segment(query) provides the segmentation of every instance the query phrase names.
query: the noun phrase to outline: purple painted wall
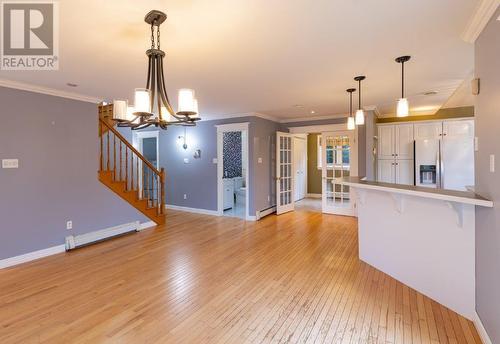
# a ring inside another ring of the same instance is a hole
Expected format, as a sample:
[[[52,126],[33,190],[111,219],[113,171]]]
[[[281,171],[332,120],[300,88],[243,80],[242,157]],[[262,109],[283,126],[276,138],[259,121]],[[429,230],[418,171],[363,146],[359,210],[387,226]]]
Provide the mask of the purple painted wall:
[[[500,16],[499,8],[477,40],[475,46],[475,71],[476,77],[480,78],[481,87],[480,94],[476,97],[475,112],[476,122],[475,126],[476,134],[479,140],[479,150],[475,156],[475,166],[476,188],[478,193],[494,201],[494,209],[480,207],[476,207],[476,306],[477,312],[493,343],[500,343],[500,174],[500,135],[500,64],[499,60],[500,52],[500,21],[495,20]],[[496,170],[493,174],[489,170],[489,155],[494,153],[496,160]]]
[[[84,233],[139,220],[144,223],[147,219],[101,184],[97,179],[98,161],[97,108],[95,104],[0,87],[0,159],[15,158],[19,159],[19,169],[0,169],[0,259],[6,258],[62,244],[67,235]],[[73,221],[73,230],[66,230],[66,223],[69,219]]]

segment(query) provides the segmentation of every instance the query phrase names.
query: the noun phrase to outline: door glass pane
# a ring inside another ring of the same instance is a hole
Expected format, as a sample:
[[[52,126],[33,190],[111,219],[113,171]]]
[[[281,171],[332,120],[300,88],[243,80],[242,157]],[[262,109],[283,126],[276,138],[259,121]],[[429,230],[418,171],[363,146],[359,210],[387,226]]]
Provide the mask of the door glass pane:
[[[339,179],[350,175],[350,158],[351,150],[349,137],[340,135],[338,136],[330,135],[325,137],[326,143],[326,147],[325,151],[327,166],[325,183],[326,195],[326,200],[327,206],[342,207],[350,207],[350,191],[349,187],[341,184]]]

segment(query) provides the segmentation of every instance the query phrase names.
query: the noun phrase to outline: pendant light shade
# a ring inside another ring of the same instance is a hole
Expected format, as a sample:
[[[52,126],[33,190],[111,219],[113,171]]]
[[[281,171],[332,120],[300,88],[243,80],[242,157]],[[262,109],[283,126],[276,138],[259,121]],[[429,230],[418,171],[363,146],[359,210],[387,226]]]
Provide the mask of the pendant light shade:
[[[125,121],[127,120],[127,116],[128,102],[125,100],[114,100],[113,103],[113,120],[118,121]]]
[[[395,59],[396,62],[401,64],[402,68],[402,72],[401,97],[398,101],[397,104],[397,117],[407,117],[409,114],[409,103],[407,98],[405,98],[404,91],[404,63],[410,60],[411,56],[401,56]]]
[[[400,98],[397,103],[397,117],[405,117],[409,115],[409,104],[407,99],[405,98]]]
[[[195,92],[191,89],[180,89],[178,95],[178,112],[179,114],[190,115],[194,115],[197,113],[197,109],[195,109],[195,107],[197,108],[197,102],[195,102],[194,93]]]
[[[135,90],[134,101],[135,106],[134,104],[135,113],[138,114],[147,114],[151,113],[150,92],[150,90],[145,88],[136,88]]]
[[[358,125],[364,125],[365,121],[364,111],[363,110],[361,104],[361,81],[362,81],[367,78],[364,76],[358,76],[353,79],[358,82],[359,87],[358,88],[358,110],[356,111],[355,120],[355,124]]]
[[[352,108],[352,93],[356,91],[356,89],[352,88],[350,88],[346,90],[349,94],[350,98],[349,113],[349,115],[347,123],[347,129],[350,130],[355,130],[356,125],[355,124],[355,118],[353,117]]]

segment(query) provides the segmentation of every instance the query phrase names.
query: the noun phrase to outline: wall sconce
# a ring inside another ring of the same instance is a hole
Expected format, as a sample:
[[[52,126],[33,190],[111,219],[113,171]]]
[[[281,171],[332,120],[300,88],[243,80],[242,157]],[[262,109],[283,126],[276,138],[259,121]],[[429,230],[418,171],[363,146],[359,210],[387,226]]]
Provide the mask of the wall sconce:
[[[184,135],[178,136],[178,142],[181,143],[182,143],[182,147],[185,151],[188,148],[187,141],[186,142],[187,138],[186,127],[184,129]]]

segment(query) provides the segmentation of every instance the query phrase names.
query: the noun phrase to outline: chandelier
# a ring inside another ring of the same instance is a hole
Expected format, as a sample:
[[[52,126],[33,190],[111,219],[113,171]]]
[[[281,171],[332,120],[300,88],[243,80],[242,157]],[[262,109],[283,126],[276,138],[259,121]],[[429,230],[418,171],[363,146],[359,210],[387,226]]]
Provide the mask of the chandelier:
[[[195,126],[195,121],[200,120],[198,109],[198,103],[193,89],[180,89],[178,95],[178,111],[174,112],[169,100],[166,90],[164,77],[163,64],[163,59],[166,53],[160,49],[160,26],[167,18],[166,14],[157,10],[152,10],[145,17],[145,22],[151,26],[151,48],[146,51],[148,59],[148,71],[146,84],[146,88],[136,88],[134,95],[134,105],[130,107],[127,100],[113,100],[113,119],[118,122],[118,127],[129,127],[133,130],[143,129],[150,126],[158,127],[165,130],[169,125],[174,125]]]

